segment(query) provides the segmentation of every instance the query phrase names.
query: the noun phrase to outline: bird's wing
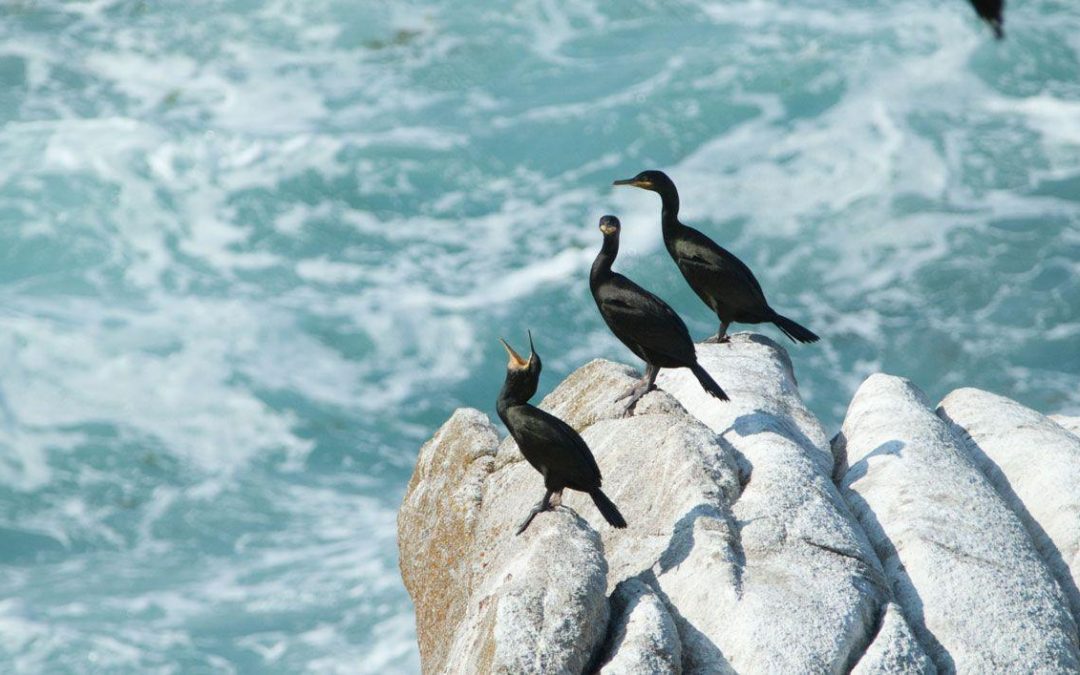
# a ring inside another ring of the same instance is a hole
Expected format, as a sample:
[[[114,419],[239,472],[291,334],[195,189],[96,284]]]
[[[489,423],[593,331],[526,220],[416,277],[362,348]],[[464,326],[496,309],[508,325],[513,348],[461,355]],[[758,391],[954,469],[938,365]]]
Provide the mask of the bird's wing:
[[[576,489],[588,490],[600,486],[601,476],[599,468],[587,444],[575,430],[562,420],[532,405],[523,405],[514,407],[514,430],[516,439],[523,450],[533,452],[542,457],[541,463],[549,467],[549,471],[558,471],[562,479]]]
[[[630,339],[648,350],[691,363],[696,359],[693,341],[685,324],[679,315],[663,300],[621,275],[616,274],[599,289],[598,302],[606,320],[620,339]]]
[[[718,245],[705,235],[694,229],[687,227],[684,235],[677,242],[672,253],[679,267],[695,287],[699,284],[719,292],[728,291],[724,297],[730,301],[744,296],[755,306],[766,307],[767,303],[762,288],[749,267],[733,254]]]

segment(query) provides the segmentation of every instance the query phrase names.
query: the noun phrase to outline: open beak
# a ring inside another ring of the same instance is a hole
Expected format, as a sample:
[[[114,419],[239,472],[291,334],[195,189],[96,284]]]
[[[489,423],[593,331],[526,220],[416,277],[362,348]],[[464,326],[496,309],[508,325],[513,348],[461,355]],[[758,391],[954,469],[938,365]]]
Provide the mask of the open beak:
[[[499,339],[507,352],[509,357],[508,368],[519,370],[522,369],[527,368],[529,362],[516,353],[504,339],[500,338]],[[531,334],[530,336],[530,347],[531,345]]]

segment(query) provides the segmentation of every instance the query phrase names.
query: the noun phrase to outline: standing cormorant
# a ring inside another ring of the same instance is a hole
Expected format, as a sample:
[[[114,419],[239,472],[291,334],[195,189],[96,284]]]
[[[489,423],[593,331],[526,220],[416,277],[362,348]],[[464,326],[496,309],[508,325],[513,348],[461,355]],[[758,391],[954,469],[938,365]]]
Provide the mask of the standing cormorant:
[[[1000,40],[1004,38],[1003,22],[1004,0],[969,0],[979,16],[990,25],[994,32],[996,38]]]
[[[734,255],[697,230],[683,224],[678,220],[679,198],[675,185],[667,175],[657,169],[640,172],[635,178],[614,181],[613,185],[629,185],[659,193],[662,200],[662,229],[665,246],[692,289],[717,315],[721,323],[718,332],[705,342],[727,342],[727,328],[732,322],[747,323],[771,322],[793,341],[808,343],[817,341],[819,337],[808,329],[781,315],[770,307],[758,282],[749,268]]]
[[[625,528],[627,524],[620,512],[601,490],[601,472],[588,446],[578,433],[563,421],[527,403],[537,390],[542,363],[534,348],[530,332],[530,356],[528,360],[521,358],[504,340],[500,339],[509,356],[505,381],[496,401],[497,411],[526,460],[543,475],[546,491],[543,498],[517,530],[518,535],[525,531],[537,514],[554,508],[550,498],[568,488],[588,493],[607,522],[617,528]]]
[[[612,265],[617,256],[619,246],[620,222],[615,216],[607,215],[600,218],[599,227],[604,236],[603,245],[591,269],[590,288],[603,319],[617,338],[646,363],[645,377],[616,400],[630,397],[624,411],[629,414],[640,398],[653,388],[659,369],[685,367],[690,369],[706,392],[721,400],[729,400],[727,395],[698,362],[693,341],[684,322],[668,304],[624,276],[612,271]]]

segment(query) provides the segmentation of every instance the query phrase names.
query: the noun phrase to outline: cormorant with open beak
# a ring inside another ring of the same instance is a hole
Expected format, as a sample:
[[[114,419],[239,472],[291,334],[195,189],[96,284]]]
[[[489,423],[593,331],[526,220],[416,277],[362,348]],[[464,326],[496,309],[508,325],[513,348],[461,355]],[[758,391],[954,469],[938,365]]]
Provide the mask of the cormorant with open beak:
[[[993,30],[995,37],[1000,40],[1004,38],[1003,24],[1004,22],[1003,16],[1004,0],[969,0],[980,18],[984,20]]]
[[[734,255],[697,230],[683,224],[678,220],[679,198],[675,185],[667,175],[660,171],[650,170],[639,173],[635,178],[614,181],[613,185],[629,185],[656,192],[660,195],[662,202],[662,230],[665,246],[694,292],[716,313],[720,321],[719,331],[705,342],[727,342],[726,332],[731,323],[754,323],[771,322],[793,341],[808,343],[817,341],[819,337],[808,329],[778,313],[770,307],[758,282],[749,268]]]
[[[496,403],[497,411],[526,460],[543,476],[546,491],[543,498],[517,530],[518,535],[525,531],[537,514],[554,508],[551,501],[554,494],[560,498],[563,490],[568,488],[588,493],[607,522],[615,528],[625,528],[627,524],[620,512],[601,490],[601,472],[588,446],[578,433],[563,421],[527,402],[537,391],[542,362],[534,349],[530,332],[530,357],[526,360],[519,356],[504,340],[500,339],[509,356],[505,381]]]
[[[689,368],[706,392],[721,400],[728,400],[728,396],[697,361],[695,346],[684,322],[667,303],[622,275],[612,271],[612,265],[618,255],[620,223],[616,216],[606,215],[600,219],[599,227],[604,236],[602,248],[594,262],[590,275],[590,288],[603,319],[618,339],[647,364],[643,379],[617,399],[629,398],[624,411],[629,414],[640,398],[653,388],[660,368]]]

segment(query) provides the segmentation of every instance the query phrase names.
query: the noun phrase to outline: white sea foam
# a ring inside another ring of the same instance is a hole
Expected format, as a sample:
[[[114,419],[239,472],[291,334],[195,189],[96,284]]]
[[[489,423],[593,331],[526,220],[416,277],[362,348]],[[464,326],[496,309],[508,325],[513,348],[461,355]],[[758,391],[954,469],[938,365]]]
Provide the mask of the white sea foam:
[[[0,476],[6,527],[22,557],[4,570],[9,595],[0,598],[0,668],[37,672],[76,668],[73,655],[94,655],[95,668],[120,671],[414,672],[418,666],[410,607],[394,566],[394,511],[416,447],[455,404],[488,407],[499,371],[493,338],[533,329],[546,362],[545,387],[584,361],[603,354],[639,365],[600,323],[583,284],[599,243],[598,216],[615,212],[625,225],[618,268],[678,306],[696,334],[716,327],[663,255],[656,195],[609,185],[644,168],[664,168],[679,182],[685,218],[751,263],[776,307],[824,335],[821,344],[792,350],[804,397],[834,423],[862,376],[882,368],[917,378],[929,391],[974,384],[1080,411],[1075,385],[1080,201],[1068,191],[1080,174],[1080,114],[1070,64],[1080,56],[1078,17],[1046,2],[1008,8],[1009,40],[995,44],[965,4],[913,0],[884,7],[771,1],[606,3],[528,0],[507,11],[469,3],[405,5],[277,0],[252,8],[227,2],[210,15],[184,7],[103,0],[15,10],[0,29],[0,75],[15,104],[0,119]]]

